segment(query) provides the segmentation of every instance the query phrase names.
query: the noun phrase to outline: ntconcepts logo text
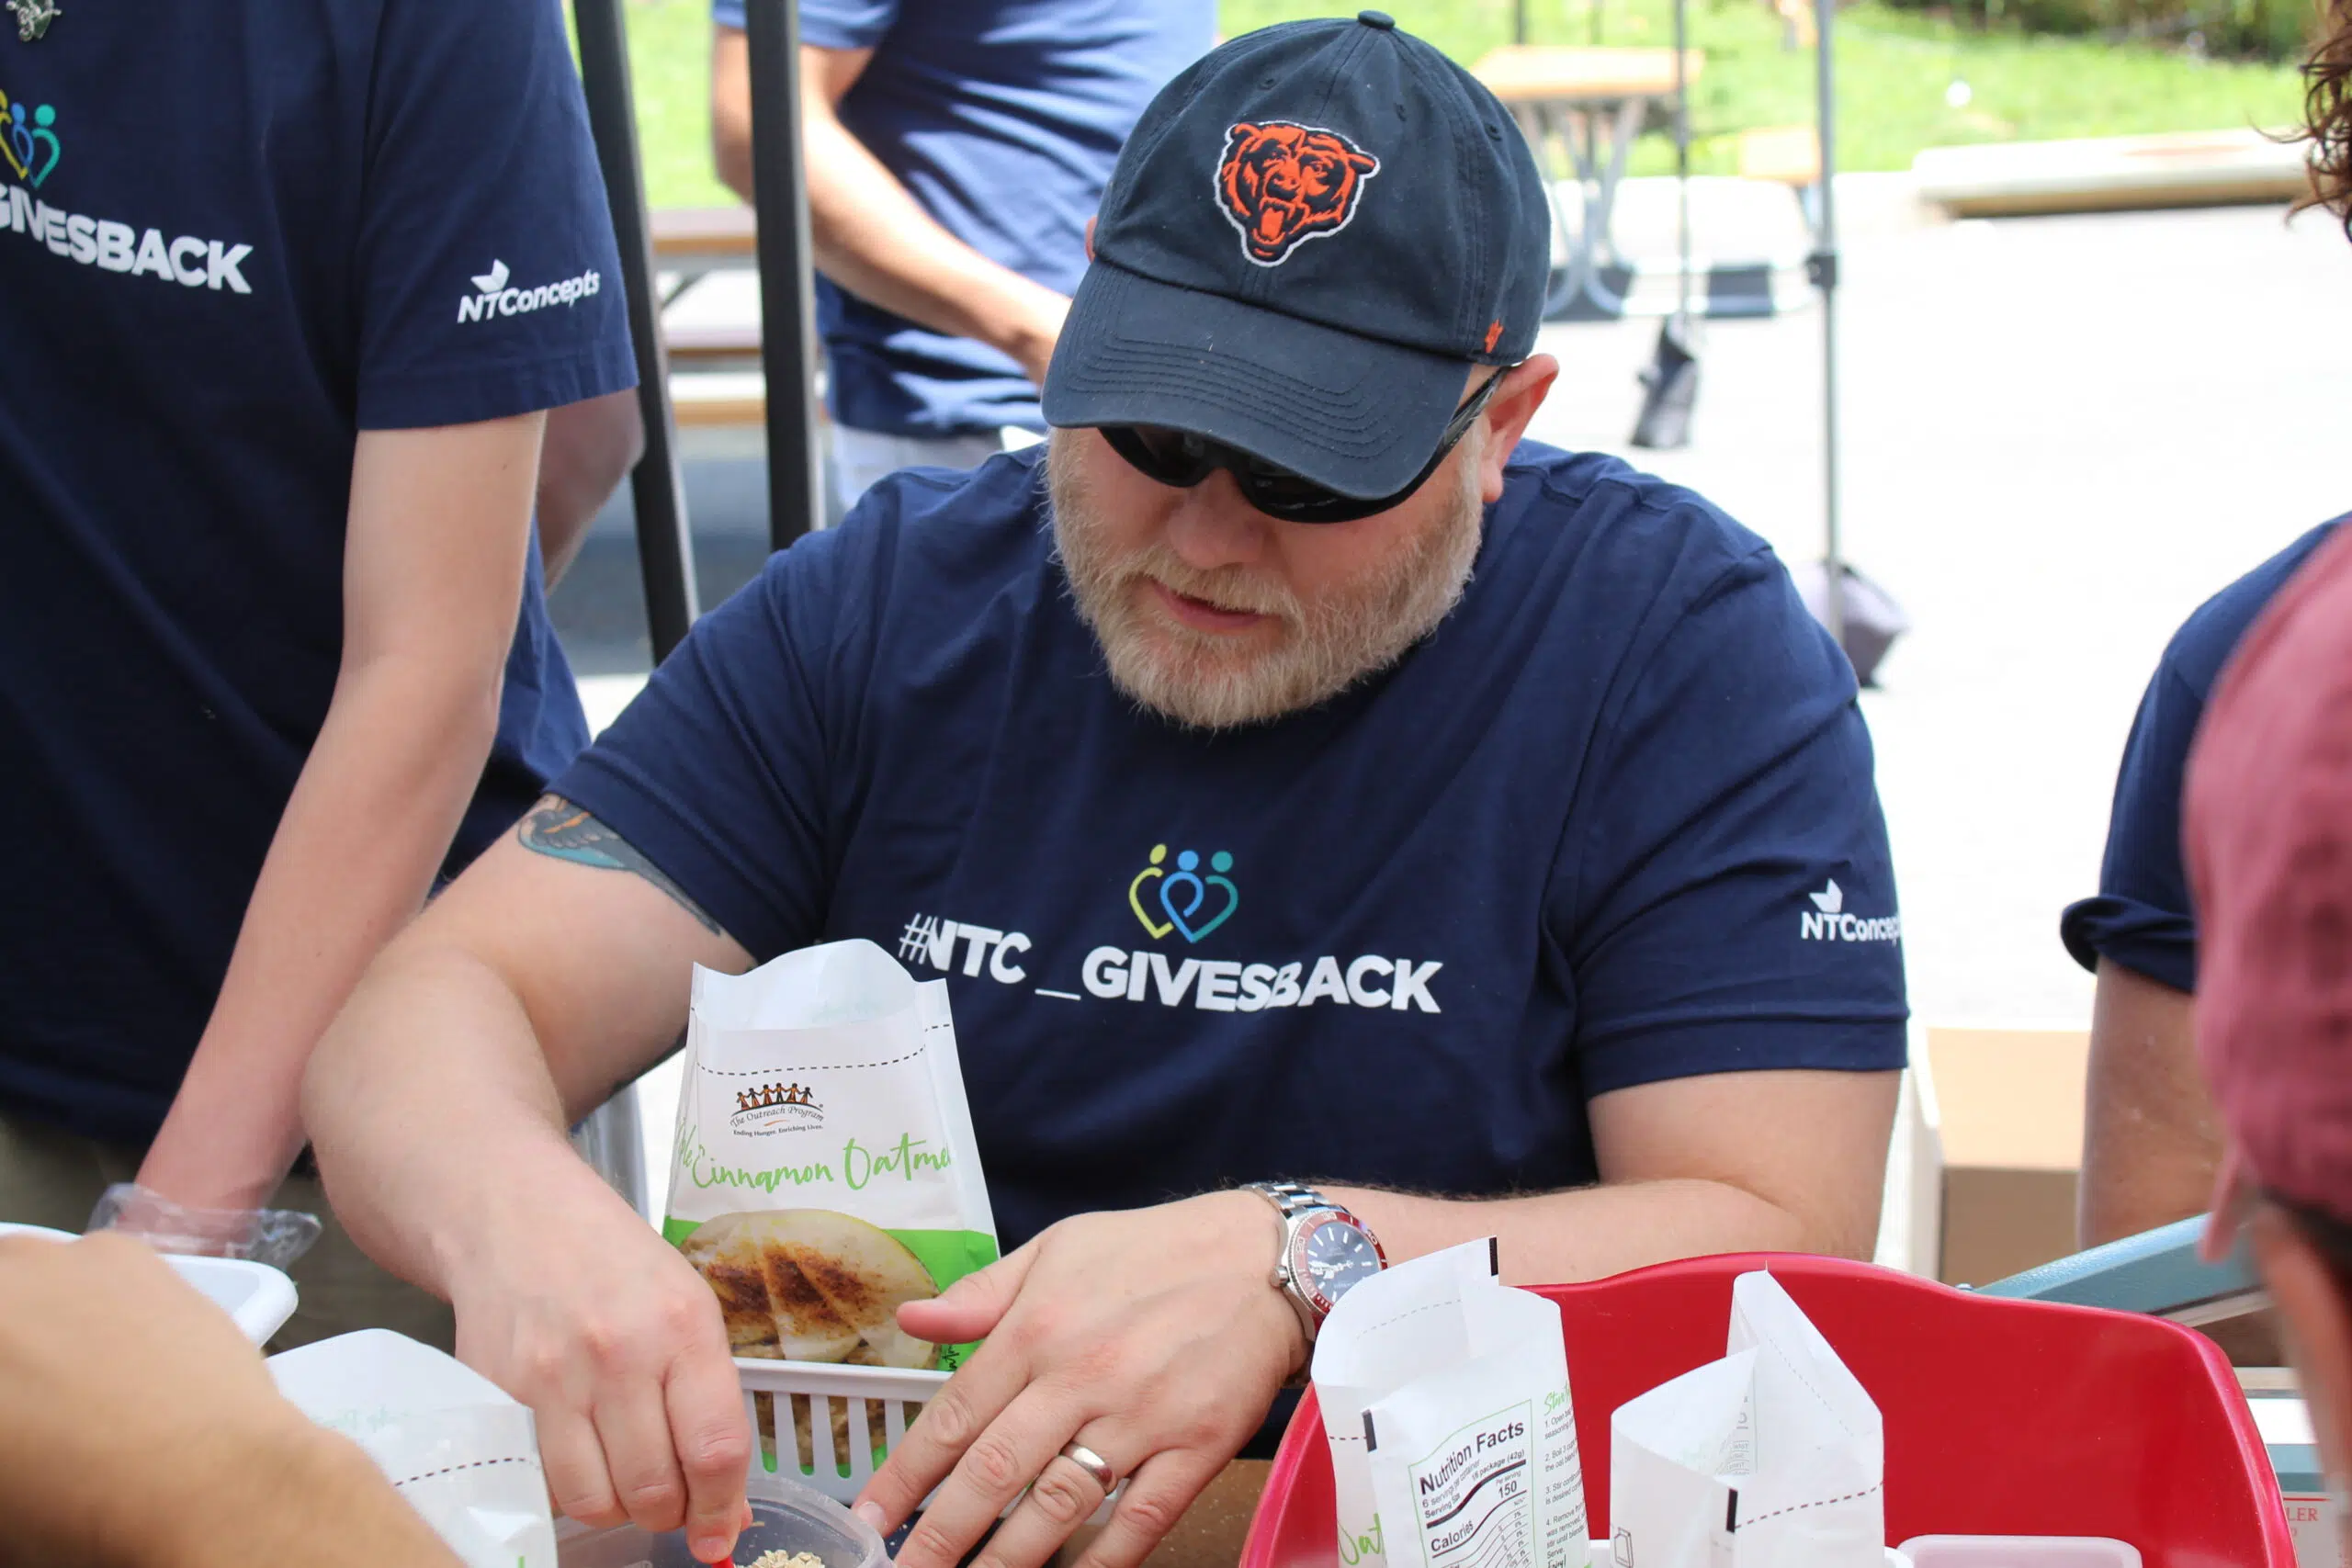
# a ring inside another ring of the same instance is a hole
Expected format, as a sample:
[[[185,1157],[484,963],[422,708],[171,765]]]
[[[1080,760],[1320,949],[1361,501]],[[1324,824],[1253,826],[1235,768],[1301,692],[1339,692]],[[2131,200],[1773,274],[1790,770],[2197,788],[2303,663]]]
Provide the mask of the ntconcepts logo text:
[[[1896,942],[1902,938],[1900,915],[1866,918],[1845,912],[1845,892],[1833,877],[1822,890],[1805,894],[1815,911],[1801,913],[1801,940],[1843,942]]]
[[[1156,942],[1172,931],[1182,934],[1188,943],[1197,943],[1227,921],[1238,908],[1239,897],[1236,885],[1226,874],[1233,868],[1234,858],[1229,852],[1218,851],[1207,858],[1208,875],[1201,875],[1202,856],[1188,849],[1176,853],[1174,871],[1167,870],[1168,846],[1162,842],[1151,848],[1146,868],[1132,880],[1128,891],[1128,904],[1148,935]]]
[[[475,292],[459,298],[457,319],[459,324],[529,313],[554,306],[568,307],[601,292],[601,276],[593,269],[573,277],[528,288],[507,288],[511,273],[503,260],[494,258],[489,273],[469,277]]]

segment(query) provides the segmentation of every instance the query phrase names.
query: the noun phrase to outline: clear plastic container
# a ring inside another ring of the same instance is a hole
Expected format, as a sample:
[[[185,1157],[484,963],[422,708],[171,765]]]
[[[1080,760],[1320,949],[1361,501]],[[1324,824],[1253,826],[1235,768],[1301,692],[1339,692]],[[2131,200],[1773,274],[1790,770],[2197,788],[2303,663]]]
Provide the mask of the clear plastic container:
[[[291,1279],[279,1270],[255,1262],[166,1254],[164,1259],[183,1279],[229,1314],[252,1344],[264,1345],[292,1314],[299,1302]],[[70,1233],[39,1227],[0,1223],[0,1235],[29,1235],[59,1241],[75,1240]]]
[[[754,1522],[740,1537],[732,1560],[747,1566],[770,1551],[813,1553],[828,1568],[884,1568],[888,1559],[881,1536],[838,1504],[809,1488],[776,1477],[754,1475],[750,1492]],[[558,1529],[558,1559],[561,1568],[701,1568],[689,1551],[683,1531],[653,1535],[628,1526],[594,1531],[564,1523]]]

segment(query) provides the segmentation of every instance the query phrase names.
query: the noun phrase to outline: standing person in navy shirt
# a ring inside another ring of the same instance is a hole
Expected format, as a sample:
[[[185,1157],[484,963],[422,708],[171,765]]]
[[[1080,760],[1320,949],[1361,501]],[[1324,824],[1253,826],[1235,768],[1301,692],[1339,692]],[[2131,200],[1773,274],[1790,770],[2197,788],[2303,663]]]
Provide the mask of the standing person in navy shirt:
[[[833,491],[844,510],[880,477],[905,466],[971,467],[1004,446],[1007,430],[1044,431],[1037,393],[1071,293],[1085,268],[1084,232],[1125,138],[1154,92],[1211,43],[1214,0],[799,0],[804,133],[819,328],[826,353]],[[751,201],[752,149],[743,0],[714,0],[713,127],[720,178]]]
[[[122,1224],[224,1250],[248,1245],[264,1206],[319,1207],[316,1177],[287,1178],[305,1145],[296,1096],[307,1056],[377,947],[415,914],[444,865],[455,870],[511,825],[586,738],[577,696],[547,619],[531,518],[544,411],[616,392],[634,379],[609,220],[556,0],[473,7],[410,0],[228,0],[163,11],[86,6],[0,29],[0,813],[11,838],[10,897],[0,902],[0,1218],[80,1228],[109,1182],[141,1186]],[[447,1310],[383,1275],[335,1233],[302,1268],[298,1339],[379,1321],[446,1339]]]
[[[2211,1100],[2198,1073],[2192,1022],[2199,932],[2182,854],[2181,792],[2188,758],[2212,688],[2245,633],[2274,597],[2338,527],[2341,518],[2313,529],[2199,607],[2169,642],[2135,716],[2119,773],[2098,895],[2067,907],[2060,932],[2072,956],[2096,975],[2078,1232],[2082,1246],[2095,1246],[2202,1213],[2211,1192],[2222,1145]]]
[[[452,1299],[481,1369],[534,1405],[555,1496],[575,1515],[689,1513],[696,1554],[715,1561],[732,1537],[751,1438],[711,1290],[569,1150],[564,1121],[674,1046],[695,962],[731,971],[821,940],[867,939],[949,986],[984,1169],[1008,1258],[899,1318],[934,1342],[987,1337],[860,1500],[886,1530],[939,1487],[898,1561],[949,1568],[1035,1480],[986,1551],[999,1568],[1035,1568],[1121,1478],[1133,1479],[1086,1564],[1129,1568],[1258,1427],[1339,1289],[1375,1264],[1493,1235],[1515,1280],[1589,1279],[1670,1258],[1754,1248],[1871,1253],[1905,1031],[1899,915],[1854,675],[1766,545],[1697,496],[1607,459],[1521,442],[1558,370],[1535,346],[1550,247],[1542,179],[1506,111],[1476,80],[1378,12],[1254,32],[1199,62],[1156,98],[1123,152],[1046,389],[1049,449],[887,479],[839,529],[803,539],[701,626],[510,842],[494,847],[380,957],[319,1051],[304,1092],[323,1168],[366,1246]],[[1330,1234],[1310,1289],[1271,1284],[1284,1236]]]

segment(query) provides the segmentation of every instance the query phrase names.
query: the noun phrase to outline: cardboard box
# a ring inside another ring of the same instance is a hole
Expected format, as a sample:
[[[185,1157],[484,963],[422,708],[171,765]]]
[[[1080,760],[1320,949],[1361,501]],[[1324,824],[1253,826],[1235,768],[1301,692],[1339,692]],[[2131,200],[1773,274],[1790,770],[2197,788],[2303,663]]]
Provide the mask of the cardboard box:
[[[2088,1036],[2085,1031],[1941,1028],[1926,1029],[1925,1069],[1918,1095],[1940,1148],[1942,1166],[1940,1223],[1935,1275],[1947,1283],[1984,1284],[2075,1252],[2075,1196],[2083,1135]]]

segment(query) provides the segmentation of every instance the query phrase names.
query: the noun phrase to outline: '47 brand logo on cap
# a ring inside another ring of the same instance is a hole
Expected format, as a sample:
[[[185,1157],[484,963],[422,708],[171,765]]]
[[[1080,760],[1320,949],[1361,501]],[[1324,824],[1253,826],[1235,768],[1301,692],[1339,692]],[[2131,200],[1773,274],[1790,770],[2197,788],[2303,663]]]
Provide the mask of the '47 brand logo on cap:
[[[1216,181],[1221,210],[1240,232],[1245,255],[1257,265],[1277,266],[1304,241],[1338,232],[1352,221],[1364,183],[1379,172],[1380,161],[1338,131],[1285,121],[1240,122],[1230,126]]]

